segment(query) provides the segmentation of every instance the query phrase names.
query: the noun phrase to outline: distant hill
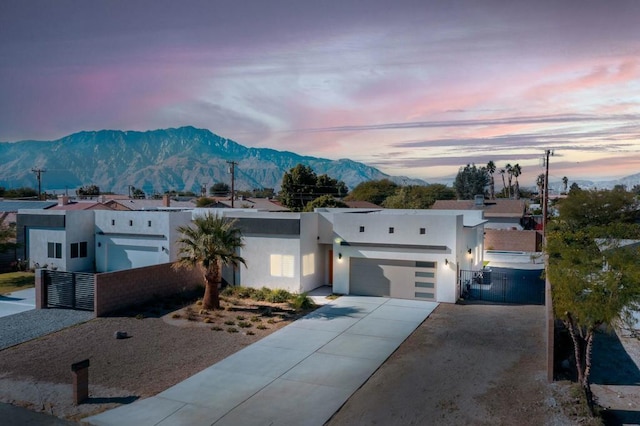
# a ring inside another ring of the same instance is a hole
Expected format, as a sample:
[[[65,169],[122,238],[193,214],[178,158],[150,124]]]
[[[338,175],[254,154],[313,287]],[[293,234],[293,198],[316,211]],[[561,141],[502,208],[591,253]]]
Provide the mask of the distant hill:
[[[204,129],[183,127],[142,132],[111,130],[79,132],[54,141],[26,141],[0,143],[0,185],[8,188],[37,186],[32,168],[36,167],[47,170],[42,175],[42,190],[65,189],[74,190],[83,185],[95,184],[102,190],[126,194],[130,185],[140,188],[148,194],[170,190],[200,192],[201,185],[211,186],[217,182],[231,183],[227,160],[236,162],[236,188],[242,190],[258,188],[279,188],[284,173],[299,163],[310,166],[317,174],[325,174],[342,181],[351,189],[364,181],[388,178],[396,183],[427,184],[420,180],[390,176],[373,167],[347,159],[331,160],[300,155],[290,152],[259,148],[248,148]]]

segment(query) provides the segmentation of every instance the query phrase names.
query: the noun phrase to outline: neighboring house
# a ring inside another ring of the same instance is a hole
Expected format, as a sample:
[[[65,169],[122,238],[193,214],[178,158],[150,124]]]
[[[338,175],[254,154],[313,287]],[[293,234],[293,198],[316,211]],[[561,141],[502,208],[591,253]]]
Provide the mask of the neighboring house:
[[[29,209],[18,211],[17,222],[17,237],[23,257],[29,259],[29,267],[34,268],[46,267],[63,271],[94,271],[94,210],[45,210],[41,211]]]
[[[190,223],[192,216],[191,211],[95,211],[95,272],[105,272],[136,268],[171,262],[176,260],[178,248],[176,242],[180,235],[177,228]]]
[[[248,197],[250,198],[237,197],[233,203],[233,208],[240,209],[254,209],[259,211],[278,212],[289,212],[289,209],[276,200],[265,198],[256,198]],[[214,208],[232,208],[232,203],[230,197],[209,197],[215,202],[209,207]]]
[[[171,199],[169,195],[164,195],[162,199],[112,199],[104,201],[104,205],[109,207],[110,209],[120,211],[131,211],[154,210],[166,210],[170,209],[177,210],[191,209],[195,207],[194,203],[190,201],[176,201]]]
[[[60,195],[58,198],[58,204],[55,206],[50,208],[50,210],[112,210],[108,206],[99,202],[90,200],[72,201],[68,196],[64,195]]]
[[[461,210],[484,211],[484,217],[487,221],[485,228],[490,229],[512,229],[521,230],[525,229],[528,222],[526,215],[526,204],[524,200],[501,199],[489,200],[485,200],[481,195],[474,200],[437,200],[432,207],[433,210]]]

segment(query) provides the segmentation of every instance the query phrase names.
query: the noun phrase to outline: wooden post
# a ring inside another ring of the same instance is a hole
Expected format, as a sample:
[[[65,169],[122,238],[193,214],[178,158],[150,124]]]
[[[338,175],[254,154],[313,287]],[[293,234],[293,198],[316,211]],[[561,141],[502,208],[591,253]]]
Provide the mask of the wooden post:
[[[89,359],[85,359],[85,360],[72,364],[71,368],[72,372],[73,380],[73,393],[74,403],[78,405],[85,401],[89,396],[88,383],[88,371],[90,363]]]

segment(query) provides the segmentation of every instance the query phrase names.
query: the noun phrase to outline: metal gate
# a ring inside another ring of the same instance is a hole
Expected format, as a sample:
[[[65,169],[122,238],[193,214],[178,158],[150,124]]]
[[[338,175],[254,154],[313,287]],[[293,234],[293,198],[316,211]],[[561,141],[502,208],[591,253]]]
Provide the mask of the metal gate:
[[[88,273],[67,272],[44,270],[44,278],[47,295],[47,307],[60,307],[73,309],[94,311],[94,274]]]
[[[485,269],[475,271],[461,270],[459,280],[461,297],[466,300],[477,300],[504,303],[545,305],[545,286],[541,270],[534,270],[501,268]]]

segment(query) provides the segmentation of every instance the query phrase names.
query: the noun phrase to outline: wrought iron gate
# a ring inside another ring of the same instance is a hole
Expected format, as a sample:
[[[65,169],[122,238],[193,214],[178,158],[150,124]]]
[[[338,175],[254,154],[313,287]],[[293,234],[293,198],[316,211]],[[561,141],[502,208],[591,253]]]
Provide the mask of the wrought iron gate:
[[[461,270],[459,280],[461,297],[466,300],[478,300],[503,303],[545,305],[544,281],[541,276],[542,270],[530,270],[503,268],[494,268],[475,271]]]
[[[94,274],[88,273],[67,272],[44,270],[44,274],[47,296],[47,306],[94,311]]]

